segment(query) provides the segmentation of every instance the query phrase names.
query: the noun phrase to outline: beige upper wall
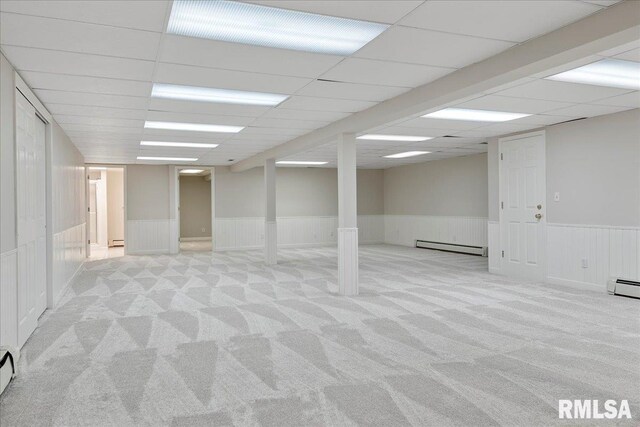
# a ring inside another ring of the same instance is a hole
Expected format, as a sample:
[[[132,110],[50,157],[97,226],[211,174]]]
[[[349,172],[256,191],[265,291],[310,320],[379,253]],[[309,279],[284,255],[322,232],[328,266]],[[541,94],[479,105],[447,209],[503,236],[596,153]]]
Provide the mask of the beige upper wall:
[[[211,182],[200,176],[183,176],[180,177],[179,197],[180,195],[180,237],[184,238],[205,237],[211,237]]]
[[[337,170],[326,168],[277,168],[276,179],[277,216],[336,216],[338,212],[337,187]],[[255,168],[241,173],[231,173],[228,168],[216,168],[215,182],[216,188],[216,218],[247,217],[260,217],[264,215],[264,198],[263,168]],[[384,204],[382,189],[383,170],[358,170],[358,213],[362,215],[383,214]]]
[[[14,122],[15,92],[14,69],[4,55],[0,54],[0,201],[0,253],[16,249],[15,189],[15,168],[14,164],[15,154],[15,133]]]
[[[548,222],[559,223],[623,226],[640,226],[640,110],[636,109],[619,113],[549,127],[546,132],[547,204]],[[553,198],[555,192],[560,192],[560,202],[555,202]]]
[[[384,173],[384,213],[394,215],[419,215],[487,217],[488,213],[487,194],[487,157],[485,153],[469,156],[438,160],[386,169]]]
[[[127,220],[161,220],[170,218],[169,206],[170,198],[170,166],[164,165],[127,165],[127,180],[126,184],[127,192]]]
[[[547,220],[552,223],[621,226],[640,226],[640,110],[635,109],[618,113],[546,127]],[[490,141],[489,154],[490,182],[491,186],[489,194],[490,220],[499,221],[498,141]],[[554,192],[560,192],[560,201],[554,202]]]

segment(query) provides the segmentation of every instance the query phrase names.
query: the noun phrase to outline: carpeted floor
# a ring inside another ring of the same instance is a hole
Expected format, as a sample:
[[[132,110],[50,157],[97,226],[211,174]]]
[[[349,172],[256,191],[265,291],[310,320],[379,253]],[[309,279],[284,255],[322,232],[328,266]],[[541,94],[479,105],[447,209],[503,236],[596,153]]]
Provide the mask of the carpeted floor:
[[[640,302],[599,291],[509,280],[486,273],[486,258],[390,246],[361,247],[361,296],[337,297],[335,248],[281,250],[279,266],[265,267],[261,251],[214,253],[190,252],[175,256],[133,256],[89,262],[57,309],[44,315],[40,326],[24,347],[18,377],[0,399],[1,427],[45,425],[121,426],[136,425],[256,425],[279,426],[420,425],[517,426],[567,424],[558,419],[558,399],[629,399],[634,420],[604,420],[606,425],[634,425],[640,417]]]

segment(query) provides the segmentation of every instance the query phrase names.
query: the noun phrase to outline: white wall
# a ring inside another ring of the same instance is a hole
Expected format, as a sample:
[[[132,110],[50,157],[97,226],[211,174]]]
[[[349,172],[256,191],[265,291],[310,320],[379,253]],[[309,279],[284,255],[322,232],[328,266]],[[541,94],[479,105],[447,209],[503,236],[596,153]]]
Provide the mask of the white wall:
[[[618,113],[546,127],[547,227],[547,240],[548,276],[550,281],[598,285],[602,287],[611,276],[640,280],[640,110],[635,109]],[[489,202],[490,210],[489,234],[499,243],[498,151],[496,138],[490,142],[488,163],[490,180]],[[499,268],[499,250],[490,251],[490,267],[496,272]],[[560,201],[554,201],[554,192],[560,192]]]
[[[60,298],[66,287],[85,259],[85,210],[84,159],[56,122],[50,124],[50,149],[51,173],[46,179],[52,184],[53,191],[50,208],[53,227],[50,231],[52,242],[52,269],[51,298],[54,303]],[[15,308],[17,303],[17,259],[16,255],[15,156],[15,87],[14,69],[4,56],[0,54],[0,201],[0,283],[0,345],[17,345],[17,321]]]
[[[120,168],[110,168],[106,170],[107,178],[107,206],[108,224],[107,228],[109,245],[112,245],[114,240],[124,240],[124,170]]]

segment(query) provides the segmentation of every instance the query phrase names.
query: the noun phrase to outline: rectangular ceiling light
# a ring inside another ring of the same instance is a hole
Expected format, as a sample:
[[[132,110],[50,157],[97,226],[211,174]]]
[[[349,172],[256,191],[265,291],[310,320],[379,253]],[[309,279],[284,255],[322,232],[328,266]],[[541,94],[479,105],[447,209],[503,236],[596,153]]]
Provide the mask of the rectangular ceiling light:
[[[139,156],[138,155],[137,160],[161,161],[182,161],[191,162],[199,160],[197,158],[193,158],[171,157],[165,157],[143,156]]]
[[[90,170],[97,170],[101,171],[106,170],[108,169],[105,167],[89,167]]]
[[[418,142],[427,140],[432,139],[432,137],[418,136],[393,135],[371,134],[367,134],[365,135],[359,136],[355,139],[366,140],[394,141],[411,142]]]
[[[203,172],[205,170],[199,169],[184,169],[180,170],[181,175],[182,174],[198,174]]]
[[[204,0],[174,0],[167,31],[171,34],[267,47],[348,56],[355,52],[386,30],[390,25],[290,10],[234,1]]]
[[[154,146],[171,147],[194,148],[216,148],[219,144],[205,143],[178,142],[147,141],[141,141],[139,145],[146,146]]]
[[[283,165],[305,165],[309,166],[314,165],[323,165],[329,163],[325,161],[278,161],[275,163]]]
[[[545,79],[568,82],[594,85],[621,88],[627,89],[640,90],[640,63],[631,61],[611,59],[604,59],[599,61],[548,77]]]
[[[276,106],[289,97],[288,95],[244,91],[212,88],[189,86],[155,83],[152,90],[152,97],[182,100],[206,102],[247,105],[268,106]]]
[[[427,151],[409,151],[407,152],[403,152],[390,155],[384,156],[386,158],[390,158],[394,159],[412,157],[427,154],[431,152]]]
[[[151,129],[173,130],[186,131],[211,132],[226,133],[238,133],[245,127],[239,126],[215,125],[209,124],[187,123],[166,122],[152,121],[145,121],[144,128]]]
[[[484,110],[453,108],[445,108],[445,109],[424,115],[422,117],[427,118],[431,118],[457,120],[477,121],[484,122],[501,122],[508,121],[530,116],[530,114]]]

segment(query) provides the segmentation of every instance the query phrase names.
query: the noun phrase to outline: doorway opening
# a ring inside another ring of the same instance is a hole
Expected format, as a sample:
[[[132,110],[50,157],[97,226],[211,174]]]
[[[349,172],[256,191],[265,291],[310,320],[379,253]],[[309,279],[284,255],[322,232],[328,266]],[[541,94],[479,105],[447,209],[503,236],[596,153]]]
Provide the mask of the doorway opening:
[[[89,243],[89,258],[93,260],[111,258],[124,256],[125,234],[124,167],[98,166],[89,166],[87,170],[88,205]]]
[[[206,168],[180,168],[178,176],[178,195],[179,245],[180,251],[212,251],[213,245],[212,186],[212,169]]]

